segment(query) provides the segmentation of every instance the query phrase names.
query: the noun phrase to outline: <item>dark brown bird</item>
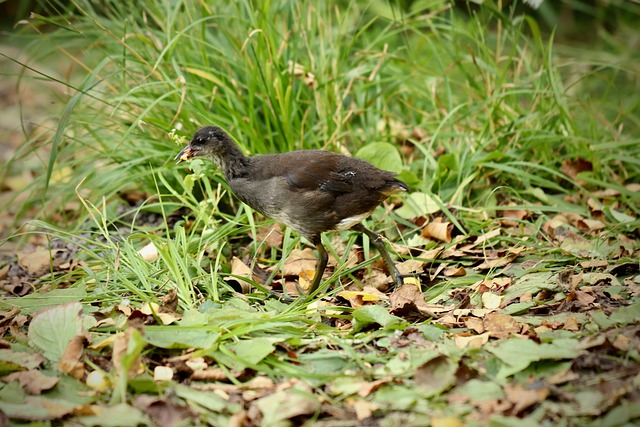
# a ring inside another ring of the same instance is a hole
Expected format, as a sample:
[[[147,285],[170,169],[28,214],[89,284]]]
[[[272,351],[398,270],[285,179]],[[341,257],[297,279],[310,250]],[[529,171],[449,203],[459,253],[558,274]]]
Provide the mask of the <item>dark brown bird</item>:
[[[317,290],[328,261],[328,255],[321,241],[321,233],[332,230],[344,230],[351,229],[366,234],[381,254],[396,285],[402,284],[402,278],[392,261],[381,236],[365,228],[361,223],[389,196],[409,189],[408,185],[396,178],[394,173],[379,169],[362,160],[322,150],[304,150],[278,154],[246,156],[228,135],[217,126],[206,126],[196,132],[189,143],[176,157],[178,163],[195,158],[204,158],[212,161],[221,169],[229,186],[239,199],[257,211],[295,230],[316,246],[319,257],[309,294]]]

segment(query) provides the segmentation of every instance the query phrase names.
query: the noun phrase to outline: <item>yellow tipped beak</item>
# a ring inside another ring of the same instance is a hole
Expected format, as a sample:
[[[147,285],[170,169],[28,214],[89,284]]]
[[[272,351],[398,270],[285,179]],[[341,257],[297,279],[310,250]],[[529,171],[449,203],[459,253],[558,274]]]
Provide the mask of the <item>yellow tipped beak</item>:
[[[177,164],[184,162],[191,159],[193,156],[193,150],[190,145],[187,145],[175,158]]]

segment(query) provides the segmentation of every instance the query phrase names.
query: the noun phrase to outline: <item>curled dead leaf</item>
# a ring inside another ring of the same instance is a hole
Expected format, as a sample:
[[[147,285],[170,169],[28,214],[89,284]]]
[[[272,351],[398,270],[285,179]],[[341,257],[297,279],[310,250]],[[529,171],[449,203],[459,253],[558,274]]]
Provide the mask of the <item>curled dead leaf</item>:
[[[504,386],[504,390],[507,400],[511,402],[513,405],[511,412],[516,415],[519,414],[526,409],[537,403],[543,402],[547,397],[549,393],[548,387],[534,386],[526,387],[521,384],[513,383],[509,383]]]
[[[505,227],[516,227],[528,216],[528,212],[524,210],[520,209],[508,209],[509,208],[502,210],[499,211],[502,218],[499,222]],[[515,206],[514,202],[509,204],[512,206]]]
[[[410,259],[396,264],[396,267],[401,275],[405,276],[409,276],[416,273],[422,273],[425,263],[422,261]]]
[[[372,417],[375,410],[378,409],[378,406],[371,402],[361,399],[357,399],[359,400],[354,400],[351,404],[356,413],[356,418],[360,421],[367,419]]]
[[[424,295],[418,287],[412,284],[404,284],[396,289],[390,296],[390,300],[391,304],[390,313],[402,318],[412,319],[416,319],[428,317],[434,317],[434,314],[430,309],[425,300]]]
[[[507,314],[493,312],[486,315],[483,320],[484,327],[491,337],[500,338],[506,338],[512,334],[519,334],[522,330],[522,325],[516,321],[513,317]]]
[[[302,250],[297,249],[292,251],[290,255],[285,259],[284,263],[283,272],[284,276],[299,276],[302,272],[309,271],[315,271],[316,261],[312,248],[306,248]]]
[[[253,281],[254,277],[253,272],[250,267],[245,264],[240,258],[234,256],[232,259],[231,268],[231,275],[224,278],[225,281],[229,283],[236,283],[239,287],[234,287],[236,291],[239,291],[244,294],[251,292],[251,283],[248,281]]]
[[[18,264],[28,272],[31,276],[39,276],[47,272],[52,267],[52,256],[51,251],[43,248],[39,248],[34,251],[26,253],[20,252],[17,254]]]
[[[564,330],[573,331],[577,331],[580,329],[577,320],[575,316],[569,316],[564,322],[563,328]]]
[[[562,163],[560,170],[563,173],[575,180],[579,173],[593,170],[592,163],[582,158],[578,158],[574,159],[565,159]]]
[[[424,227],[421,234],[423,237],[447,243],[451,242],[452,238],[451,233],[453,229],[453,224],[450,222],[443,222],[442,218],[438,217]]]
[[[370,303],[374,303],[380,301],[386,301],[390,298],[385,294],[372,287],[366,287],[361,291],[343,291],[338,293],[337,296],[341,297],[349,301],[353,308],[359,308],[366,304]]]
[[[467,347],[476,349],[481,347],[488,342],[489,338],[489,333],[484,333],[479,335],[467,335],[457,334],[454,339],[454,341],[457,347],[462,349]]]
[[[368,382],[363,383],[360,387],[357,394],[361,397],[366,397],[377,390],[383,385],[393,381],[393,378],[385,378],[379,380]]]
[[[275,223],[271,225],[259,228],[256,233],[256,238],[258,242],[264,243],[267,247],[272,248],[281,248],[283,241],[283,233],[282,229],[279,224]]]
[[[84,364],[81,360],[83,356],[85,343],[87,342],[87,335],[83,334],[78,334],[68,344],[59,360],[58,367],[59,370],[71,376],[76,379],[80,379],[84,376],[85,372]]]
[[[445,268],[444,272],[444,276],[447,277],[462,277],[466,275],[466,271],[464,267],[460,266],[459,267],[455,267]]]
[[[485,330],[483,320],[475,317],[470,317],[464,320],[465,327],[474,331],[479,334],[482,334]]]
[[[576,221],[577,228],[584,232],[590,232],[599,231],[605,229],[606,225],[602,222],[598,220],[584,219],[581,218]]]
[[[55,386],[59,382],[59,378],[45,375],[37,370],[30,370],[26,371],[22,371],[14,372],[1,378],[3,382],[9,383],[17,380],[21,388],[31,395],[39,395],[44,391],[49,390]]]

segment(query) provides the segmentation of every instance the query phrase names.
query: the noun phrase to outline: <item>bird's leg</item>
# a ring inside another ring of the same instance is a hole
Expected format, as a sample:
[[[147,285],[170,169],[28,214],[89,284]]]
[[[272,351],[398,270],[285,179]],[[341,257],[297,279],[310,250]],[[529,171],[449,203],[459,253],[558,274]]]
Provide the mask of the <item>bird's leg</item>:
[[[396,286],[400,286],[403,285],[403,276],[399,272],[392,259],[383,240],[382,236],[368,229],[360,223],[352,227],[353,230],[361,232],[367,235],[382,257],[387,266],[388,269]]]
[[[309,295],[316,291],[320,284],[322,277],[327,265],[328,261],[328,255],[325,248],[321,242],[319,235],[317,238],[312,240],[318,252],[319,257],[312,283],[310,287],[307,292]]]

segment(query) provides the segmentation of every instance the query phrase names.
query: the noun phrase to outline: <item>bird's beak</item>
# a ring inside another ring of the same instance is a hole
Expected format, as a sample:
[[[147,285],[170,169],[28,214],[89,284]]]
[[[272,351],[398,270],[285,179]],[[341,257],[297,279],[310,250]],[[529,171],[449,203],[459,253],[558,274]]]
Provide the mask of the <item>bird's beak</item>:
[[[189,160],[194,157],[194,151],[190,145],[187,145],[175,158],[177,164],[179,164],[185,161]]]

